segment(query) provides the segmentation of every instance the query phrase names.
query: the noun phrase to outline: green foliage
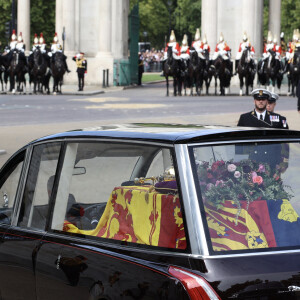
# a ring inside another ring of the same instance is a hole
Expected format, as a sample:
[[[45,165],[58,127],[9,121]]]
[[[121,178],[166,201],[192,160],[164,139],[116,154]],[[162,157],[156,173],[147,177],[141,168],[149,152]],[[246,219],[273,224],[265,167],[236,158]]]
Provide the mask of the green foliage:
[[[7,39],[5,35],[5,23],[9,21],[10,21],[11,15],[11,0],[1,0],[0,3],[0,21],[1,19],[0,26],[0,36],[1,48],[3,48],[7,43]]]
[[[33,37],[36,32],[39,36],[42,31],[44,37],[47,44],[51,43],[53,39],[55,31],[55,8],[56,0],[49,0],[45,1],[41,0],[31,0],[31,8],[30,12],[31,24],[31,44],[33,41]]]
[[[201,24],[201,0],[174,0],[170,1],[170,7],[167,0],[131,0],[130,3],[131,10],[134,4],[139,3],[140,21],[140,41],[151,42],[152,47],[160,49],[165,47],[165,43],[169,41],[169,29],[174,29],[177,41],[181,42],[182,38],[185,33],[189,35],[189,41],[191,42],[196,30]],[[143,34],[147,31],[147,35]]]
[[[293,35],[293,30],[297,28],[299,28],[300,30],[300,3],[299,1],[291,0],[282,0],[281,9],[281,29],[285,34],[285,41],[291,40]]]

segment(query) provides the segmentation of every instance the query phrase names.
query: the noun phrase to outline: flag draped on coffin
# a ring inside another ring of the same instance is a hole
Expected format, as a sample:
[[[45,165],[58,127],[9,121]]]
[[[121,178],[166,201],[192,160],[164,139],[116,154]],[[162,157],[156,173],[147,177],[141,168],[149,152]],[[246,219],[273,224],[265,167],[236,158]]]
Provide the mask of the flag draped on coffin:
[[[70,232],[96,236],[106,238],[144,244],[162,247],[186,249],[186,241],[183,223],[181,208],[178,195],[161,194],[151,190],[150,186],[134,186],[126,187],[122,186],[114,189],[107,204],[104,212],[97,226],[94,230],[82,230],[65,220],[64,230]]]
[[[238,208],[234,201],[228,200],[223,204],[223,208],[219,209],[208,203],[205,204],[205,210],[212,246],[215,251],[238,250],[275,247],[295,246],[300,244],[300,218],[288,200],[282,199],[280,200],[258,200],[249,203],[245,200],[240,201],[240,208]]]

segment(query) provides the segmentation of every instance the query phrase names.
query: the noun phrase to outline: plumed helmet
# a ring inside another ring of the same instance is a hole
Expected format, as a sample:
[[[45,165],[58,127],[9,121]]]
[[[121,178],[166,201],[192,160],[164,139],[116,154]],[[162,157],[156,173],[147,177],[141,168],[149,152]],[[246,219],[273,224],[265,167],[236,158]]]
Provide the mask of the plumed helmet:
[[[272,41],[272,36],[271,31],[268,31],[267,42],[271,43]]]
[[[245,43],[248,39],[246,31],[245,31],[243,35],[243,40]]]
[[[40,33],[39,44],[44,44],[45,42],[43,35],[43,33]]]
[[[182,42],[182,45],[187,46],[188,44],[188,38],[186,34],[184,34]]]
[[[20,32],[18,38],[18,42],[21,42],[19,43],[23,42],[22,32]]]
[[[55,43],[55,44],[59,42],[58,37],[56,31],[53,39],[53,43]]]
[[[223,42],[224,41],[224,37],[222,31],[219,38],[219,42]]]
[[[170,40],[168,41],[172,42],[176,42],[176,38],[175,35],[174,30],[172,30],[170,36]]]
[[[200,31],[198,27],[196,30],[195,37],[195,41],[199,41],[200,39]]]
[[[206,44],[208,43],[206,34],[205,34],[203,39],[203,43]]]
[[[277,39],[278,38],[274,37],[273,42],[275,44],[277,44]]]
[[[17,39],[16,33],[15,29],[13,29],[11,39],[11,41],[16,41]]]
[[[284,38],[284,32],[281,32],[280,37],[281,39]]]
[[[40,42],[39,41],[36,33],[35,32],[33,44],[36,45]]]

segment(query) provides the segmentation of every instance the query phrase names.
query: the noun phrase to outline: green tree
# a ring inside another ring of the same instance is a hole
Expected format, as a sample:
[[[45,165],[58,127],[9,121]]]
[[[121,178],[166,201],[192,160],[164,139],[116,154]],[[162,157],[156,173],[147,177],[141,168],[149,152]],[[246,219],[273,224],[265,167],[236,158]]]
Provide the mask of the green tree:
[[[11,5],[12,1],[10,0],[1,0],[0,3],[0,21],[1,19],[0,26],[0,38],[1,48],[3,48],[7,43],[9,37],[7,38],[5,34],[5,23],[10,21],[11,19]]]
[[[193,36],[196,30],[201,24],[201,0],[173,0],[169,1],[163,0],[130,0],[130,9],[137,3],[139,3],[140,25],[140,41],[149,41],[153,47],[160,49],[165,46],[165,44],[169,39],[169,28],[174,29],[177,41],[181,42],[184,33],[189,34],[189,41],[191,42]],[[147,31],[147,36],[143,34]]]
[[[285,40],[287,41],[292,39],[294,29],[300,28],[300,3],[299,1],[289,0],[282,0],[281,9],[281,29],[285,34]]]
[[[33,37],[36,32],[39,36],[42,32],[44,37],[47,44],[51,43],[53,39],[55,31],[55,6],[56,0],[49,0],[45,1],[41,0],[31,0],[30,19],[31,17],[31,44],[33,41]]]

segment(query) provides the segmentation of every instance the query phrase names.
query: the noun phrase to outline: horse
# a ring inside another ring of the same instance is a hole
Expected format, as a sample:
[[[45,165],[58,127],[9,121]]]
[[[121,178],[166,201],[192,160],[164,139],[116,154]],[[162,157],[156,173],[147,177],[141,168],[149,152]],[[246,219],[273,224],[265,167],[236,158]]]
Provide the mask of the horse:
[[[61,93],[61,88],[63,81],[63,77],[66,71],[65,63],[64,58],[64,54],[61,52],[57,52],[56,51],[54,60],[52,60],[51,65],[51,69],[54,82],[53,83],[53,93],[57,92],[60,93]]]
[[[220,93],[221,95],[225,95],[225,88],[227,88],[230,86],[231,76],[230,67],[229,62],[230,64],[229,57],[228,60],[226,60],[220,55],[219,55],[214,62],[214,64],[216,72],[216,77],[220,78],[219,79],[220,85]]]
[[[167,95],[168,97],[169,95],[169,76],[172,76],[173,78],[174,96],[177,96],[177,91],[179,96],[181,96],[181,89],[182,81],[181,70],[182,72],[181,61],[178,59],[174,59],[173,54],[172,47],[168,47],[167,52],[167,58],[164,64],[163,71],[164,69],[164,75],[166,79]]]
[[[255,67],[254,62],[251,56],[251,53],[250,48],[248,45],[243,51],[237,67],[237,72],[239,77],[240,83],[240,96],[242,96],[243,92],[244,79],[245,79],[246,95],[249,95],[249,88],[250,86],[252,90],[253,88],[253,83],[255,75]]]
[[[37,47],[33,53],[33,59],[31,67],[33,67],[32,68],[30,72],[32,79],[34,83],[34,93],[36,94],[38,89],[38,92],[43,93],[43,90],[42,85],[47,69],[47,62],[44,56],[44,55],[39,47]]]
[[[13,50],[12,54],[12,58],[10,64],[9,72],[10,82],[10,91],[15,94],[15,82],[17,82],[17,91],[21,92],[22,91],[26,90],[26,86],[25,73],[26,73],[24,60],[21,57],[21,53],[17,50]]]
[[[294,53],[294,56],[292,61],[289,66],[290,79],[292,87],[291,92],[292,90],[292,96],[295,97],[295,86],[297,89],[298,82],[300,79],[300,50],[298,47],[297,49]]]
[[[269,90],[270,82],[272,83],[272,92],[274,92],[275,88],[275,84],[277,84],[278,89],[280,89],[283,76],[281,70],[281,63],[277,58],[276,60],[276,55],[275,51],[271,50],[269,50],[270,55],[267,59],[260,61],[258,67],[259,71],[258,72],[258,76],[259,82],[263,85],[267,86],[268,91]]]
[[[201,90],[202,88],[203,82],[205,82],[206,88],[206,95],[210,94],[209,93],[209,87],[213,76],[214,78],[216,73],[215,71],[215,67],[216,66],[212,65],[212,61],[210,60],[209,53],[208,49],[204,49],[203,53],[202,54],[205,60],[204,63],[204,67],[203,71],[202,82],[200,82]],[[216,80],[215,81],[216,83]]]
[[[199,89],[200,85],[200,59],[194,47],[191,47],[190,50],[190,62],[188,68],[188,77],[190,89],[190,95],[193,96],[193,87],[195,84],[196,93],[199,97],[200,93]]]

